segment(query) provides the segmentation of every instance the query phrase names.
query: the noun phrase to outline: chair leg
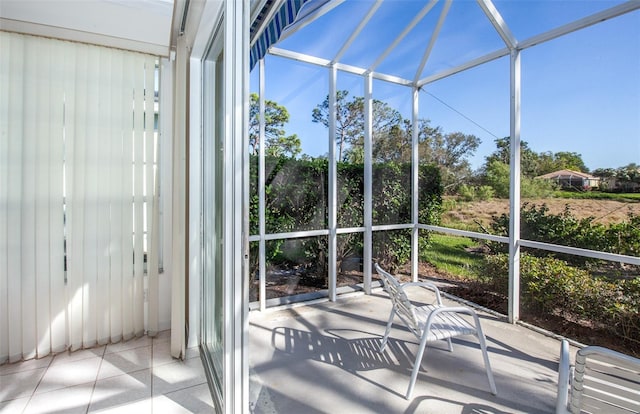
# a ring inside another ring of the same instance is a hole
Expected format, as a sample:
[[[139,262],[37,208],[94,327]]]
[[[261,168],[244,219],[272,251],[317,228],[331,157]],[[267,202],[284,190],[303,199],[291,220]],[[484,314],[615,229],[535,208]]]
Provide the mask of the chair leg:
[[[418,373],[420,368],[423,355],[426,348],[428,334],[426,330],[422,337],[418,351],[416,357],[414,364],[410,381],[405,398],[408,400],[410,399],[416,382]]]
[[[483,356],[485,368],[486,370],[491,392],[495,396],[497,393],[496,387],[489,360],[487,351],[485,338],[478,320],[476,318],[476,327],[477,331],[476,335],[478,338]]]
[[[453,347],[451,338],[447,338],[448,348],[449,352],[453,352]]]
[[[385,331],[381,345],[379,349],[379,352],[383,352],[387,342],[388,337],[393,321],[395,314],[395,308],[394,306],[391,310],[391,311]]]

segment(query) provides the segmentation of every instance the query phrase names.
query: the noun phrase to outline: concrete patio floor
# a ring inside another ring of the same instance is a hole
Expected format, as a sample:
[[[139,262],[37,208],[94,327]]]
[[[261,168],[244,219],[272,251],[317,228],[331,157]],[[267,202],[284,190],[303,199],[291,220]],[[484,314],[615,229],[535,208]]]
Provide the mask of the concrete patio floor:
[[[491,395],[478,343],[475,337],[454,338],[454,353],[448,352],[445,342],[430,345],[425,353],[411,401],[404,398],[418,345],[417,340],[396,318],[387,348],[382,354],[377,351],[391,307],[390,301],[384,291],[378,290],[369,296],[359,295],[346,298],[340,297],[337,302],[324,302],[285,309],[249,313],[250,409],[257,413],[551,413],[555,406],[560,341],[520,325],[511,325],[499,316],[478,312],[486,336],[490,360],[498,391],[497,396]],[[428,302],[426,290],[412,287],[411,299]],[[460,304],[445,299],[448,304]]]

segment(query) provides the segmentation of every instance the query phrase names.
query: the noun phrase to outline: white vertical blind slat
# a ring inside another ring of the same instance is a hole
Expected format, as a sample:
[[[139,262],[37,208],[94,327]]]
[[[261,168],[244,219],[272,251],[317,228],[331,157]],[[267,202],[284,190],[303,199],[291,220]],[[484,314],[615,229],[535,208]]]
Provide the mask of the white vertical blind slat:
[[[121,168],[123,174],[122,181],[122,215],[123,219],[122,226],[122,252],[123,256],[122,285],[123,311],[123,335],[125,340],[134,336],[133,312],[133,246],[132,234],[133,228],[133,159],[132,155],[134,126],[132,114],[134,95],[134,61],[132,55],[128,54],[124,56],[123,84],[124,86],[123,107],[128,109],[128,116],[125,123],[126,128],[123,135],[123,154]]]
[[[9,181],[9,154],[10,88],[3,86],[0,90],[0,363],[7,362],[9,353],[9,310],[8,303],[9,299],[8,278],[8,215],[11,206],[8,189]],[[4,54],[0,59],[0,85],[9,85],[10,73],[10,60],[7,56],[12,56],[11,37],[3,35],[0,39],[0,49]]]
[[[107,344],[110,339],[110,325],[109,304],[111,299],[109,290],[111,235],[110,210],[112,197],[106,191],[109,187],[109,177],[112,172],[112,166],[109,157],[112,141],[110,125],[112,117],[110,101],[112,96],[111,91],[112,87],[111,76],[111,60],[113,49],[100,48],[99,62],[100,70],[96,84],[98,88],[97,101],[98,118],[96,139],[95,141],[97,157],[96,164],[99,172],[96,178],[97,231],[96,235],[97,241],[96,282],[97,290],[96,301],[97,315],[96,320],[97,340],[98,344]]]
[[[110,161],[113,172],[110,176],[109,193],[113,203],[111,207],[111,242],[112,248],[110,254],[111,259],[110,278],[110,287],[111,297],[110,306],[111,342],[119,342],[122,338],[122,305],[123,235],[123,208],[122,177],[123,135],[126,128],[124,122],[126,118],[127,108],[123,103],[125,93],[123,85],[123,53],[114,53],[111,65],[111,69],[113,76],[113,87],[111,101],[112,127],[112,142],[110,148]]]
[[[49,326],[50,334],[50,350],[54,352],[62,352],[66,346],[66,319],[64,296],[65,287],[64,280],[64,213],[63,184],[64,150],[64,86],[68,81],[70,74],[66,72],[64,64],[69,58],[70,44],[66,42],[55,42],[52,46],[52,70],[54,75],[51,81],[52,93],[51,115],[50,117],[52,130],[50,152],[49,186],[50,190],[49,227],[50,292]]]
[[[50,337],[50,257],[49,244],[50,236],[49,217],[51,193],[49,177],[51,167],[49,157],[52,148],[55,144],[52,140],[53,125],[51,121],[51,110],[53,103],[51,88],[52,69],[51,62],[51,48],[43,41],[38,39],[36,49],[40,64],[36,65],[37,77],[35,84],[37,99],[37,104],[35,112],[35,145],[33,149],[36,161],[33,170],[35,174],[35,229],[34,233],[35,241],[34,247],[35,279],[35,298],[36,324],[34,332],[34,337],[37,342],[36,356],[43,356],[49,354],[51,342]]]
[[[156,193],[155,184],[155,154],[156,138],[154,132],[155,104],[155,57],[146,57],[145,62],[145,173],[145,179],[146,237],[148,292],[147,298],[148,308],[148,323],[147,330],[156,334],[158,330],[158,259],[157,251],[158,245],[156,241],[155,206]]]
[[[134,136],[134,229],[134,302],[133,313],[135,334],[138,335],[142,333],[144,326],[144,322],[143,318],[144,312],[143,292],[144,288],[144,256],[143,241],[144,237],[143,218],[143,212],[144,200],[143,196],[144,144],[144,72],[140,70],[144,65],[144,59],[140,56],[136,56],[135,65],[135,79]]]
[[[43,105],[38,95],[38,76],[39,68],[38,61],[40,52],[38,39],[32,39],[26,44],[25,57],[25,76],[30,82],[25,82],[24,89],[25,108],[36,108],[24,112],[22,119],[23,123],[22,180],[22,207],[21,224],[22,242],[20,255],[21,259],[21,271],[20,275],[21,283],[22,327],[22,353],[25,358],[35,358],[36,340],[36,310],[34,305],[36,301],[35,291],[36,287],[35,263],[36,259],[35,233],[36,229],[35,216],[36,175],[37,155],[35,148],[37,147],[37,132],[36,128],[37,116]]]
[[[23,89],[25,81],[24,64],[25,42],[23,37],[16,35],[10,35],[10,63],[9,82],[6,89],[9,90],[9,108],[8,129],[9,133],[8,146],[8,163],[7,198],[8,202],[7,225],[7,241],[8,313],[8,356],[11,363],[22,358],[22,343],[21,330],[22,326],[21,279],[9,275],[21,275],[21,256],[22,234],[21,224],[22,208],[22,198],[21,194],[22,178],[23,123],[24,103]]]
[[[77,137],[85,142],[85,156],[82,161],[85,165],[85,196],[83,201],[85,205],[84,216],[85,225],[84,250],[85,254],[84,263],[83,286],[83,347],[91,347],[97,343],[97,267],[98,245],[98,203],[100,195],[98,187],[98,154],[100,147],[98,142],[99,108],[100,99],[99,94],[99,74],[101,70],[99,58],[100,54],[99,49],[91,47],[88,51],[88,71],[87,94],[85,98],[87,103],[84,109],[87,113],[86,135]]]
[[[80,349],[82,345],[83,333],[83,281],[85,254],[84,228],[85,170],[84,162],[85,150],[86,122],[88,58],[88,47],[80,44],[76,49],[76,58],[74,68],[75,81],[71,100],[66,107],[67,111],[73,114],[73,119],[69,119],[65,124],[68,132],[66,146],[71,152],[69,159],[69,168],[67,192],[68,223],[70,236],[67,242],[69,247],[67,257],[68,262],[67,287],[69,330],[69,345],[72,350]]]

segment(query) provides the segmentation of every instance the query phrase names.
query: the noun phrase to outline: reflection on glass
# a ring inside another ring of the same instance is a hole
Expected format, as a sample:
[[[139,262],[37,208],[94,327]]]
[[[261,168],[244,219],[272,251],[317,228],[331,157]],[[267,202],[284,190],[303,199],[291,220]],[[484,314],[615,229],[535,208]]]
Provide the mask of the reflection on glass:
[[[301,160],[283,157],[266,157],[266,180],[265,184],[266,202],[265,216],[267,233],[277,233],[308,230],[322,229],[327,227],[327,178],[328,164],[325,159],[309,159]]]
[[[363,233],[351,233],[347,234],[341,234],[337,235],[337,264],[338,268],[337,275],[337,287],[347,286],[356,287],[356,285],[363,283]]]
[[[328,241],[326,236],[313,237],[279,240],[271,240],[266,242],[266,265],[267,269],[266,280],[266,299],[316,292],[328,289],[327,278],[328,273],[327,248]]]

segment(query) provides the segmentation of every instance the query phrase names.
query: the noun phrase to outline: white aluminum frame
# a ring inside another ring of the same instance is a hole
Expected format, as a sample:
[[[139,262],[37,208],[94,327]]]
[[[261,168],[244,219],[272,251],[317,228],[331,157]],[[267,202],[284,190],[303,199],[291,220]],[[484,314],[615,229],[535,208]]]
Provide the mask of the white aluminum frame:
[[[540,34],[519,42],[515,37],[491,0],[477,0],[478,5],[506,46],[462,64],[419,79],[447,15],[451,1],[447,0],[432,34],[413,80],[374,71],[403,39],[433,7],[438,0],[432,0],[420,11],[382,54],[367,69],[346,64],[339,61],[379,8],[382,0],[376,0],[332,60],[317,57],[272,46],[267,54],[327,68],[329,72],[330,123],[329,128],[330,147],[329,152],[329,229],[300,232],[255,235],[250,237],[251,241],[329,235],[329,300],[336,300],[336,277],[335,238],[337,234],[364,232],[364,291],[368,294],[371,290],[372,231],[412,229],[412,279],[417,280],[417,236],[420,229],[500,242],[509,244],[509,321],[515,323],[519,318],[519,296],[520,292],[519,257],[521,246],[530,247],[638,265],[640,259],[629,256],[605,253],[520,239],[520,175],[521,51],[567,34],[639,9],[640,2],[632,0]],[[412,117],[414,128],[412,132],[412,193],[417,194],[418,185],[417,114],[419,102],[419,90],[429,84],[464,71],[510,55],[510,162],[512,167],[510,173],[510,214],[509,237],[505,237],[457,230],[418,223],[418,200],[414,198],[412,205],[412,223],[374,226],[372,222],[371,165],[372,80],[376,79],[412,88]],[[336,228],[335,115],[335,99],[337,71],[363,76],[365,95],[365,127],[364,228]]]

